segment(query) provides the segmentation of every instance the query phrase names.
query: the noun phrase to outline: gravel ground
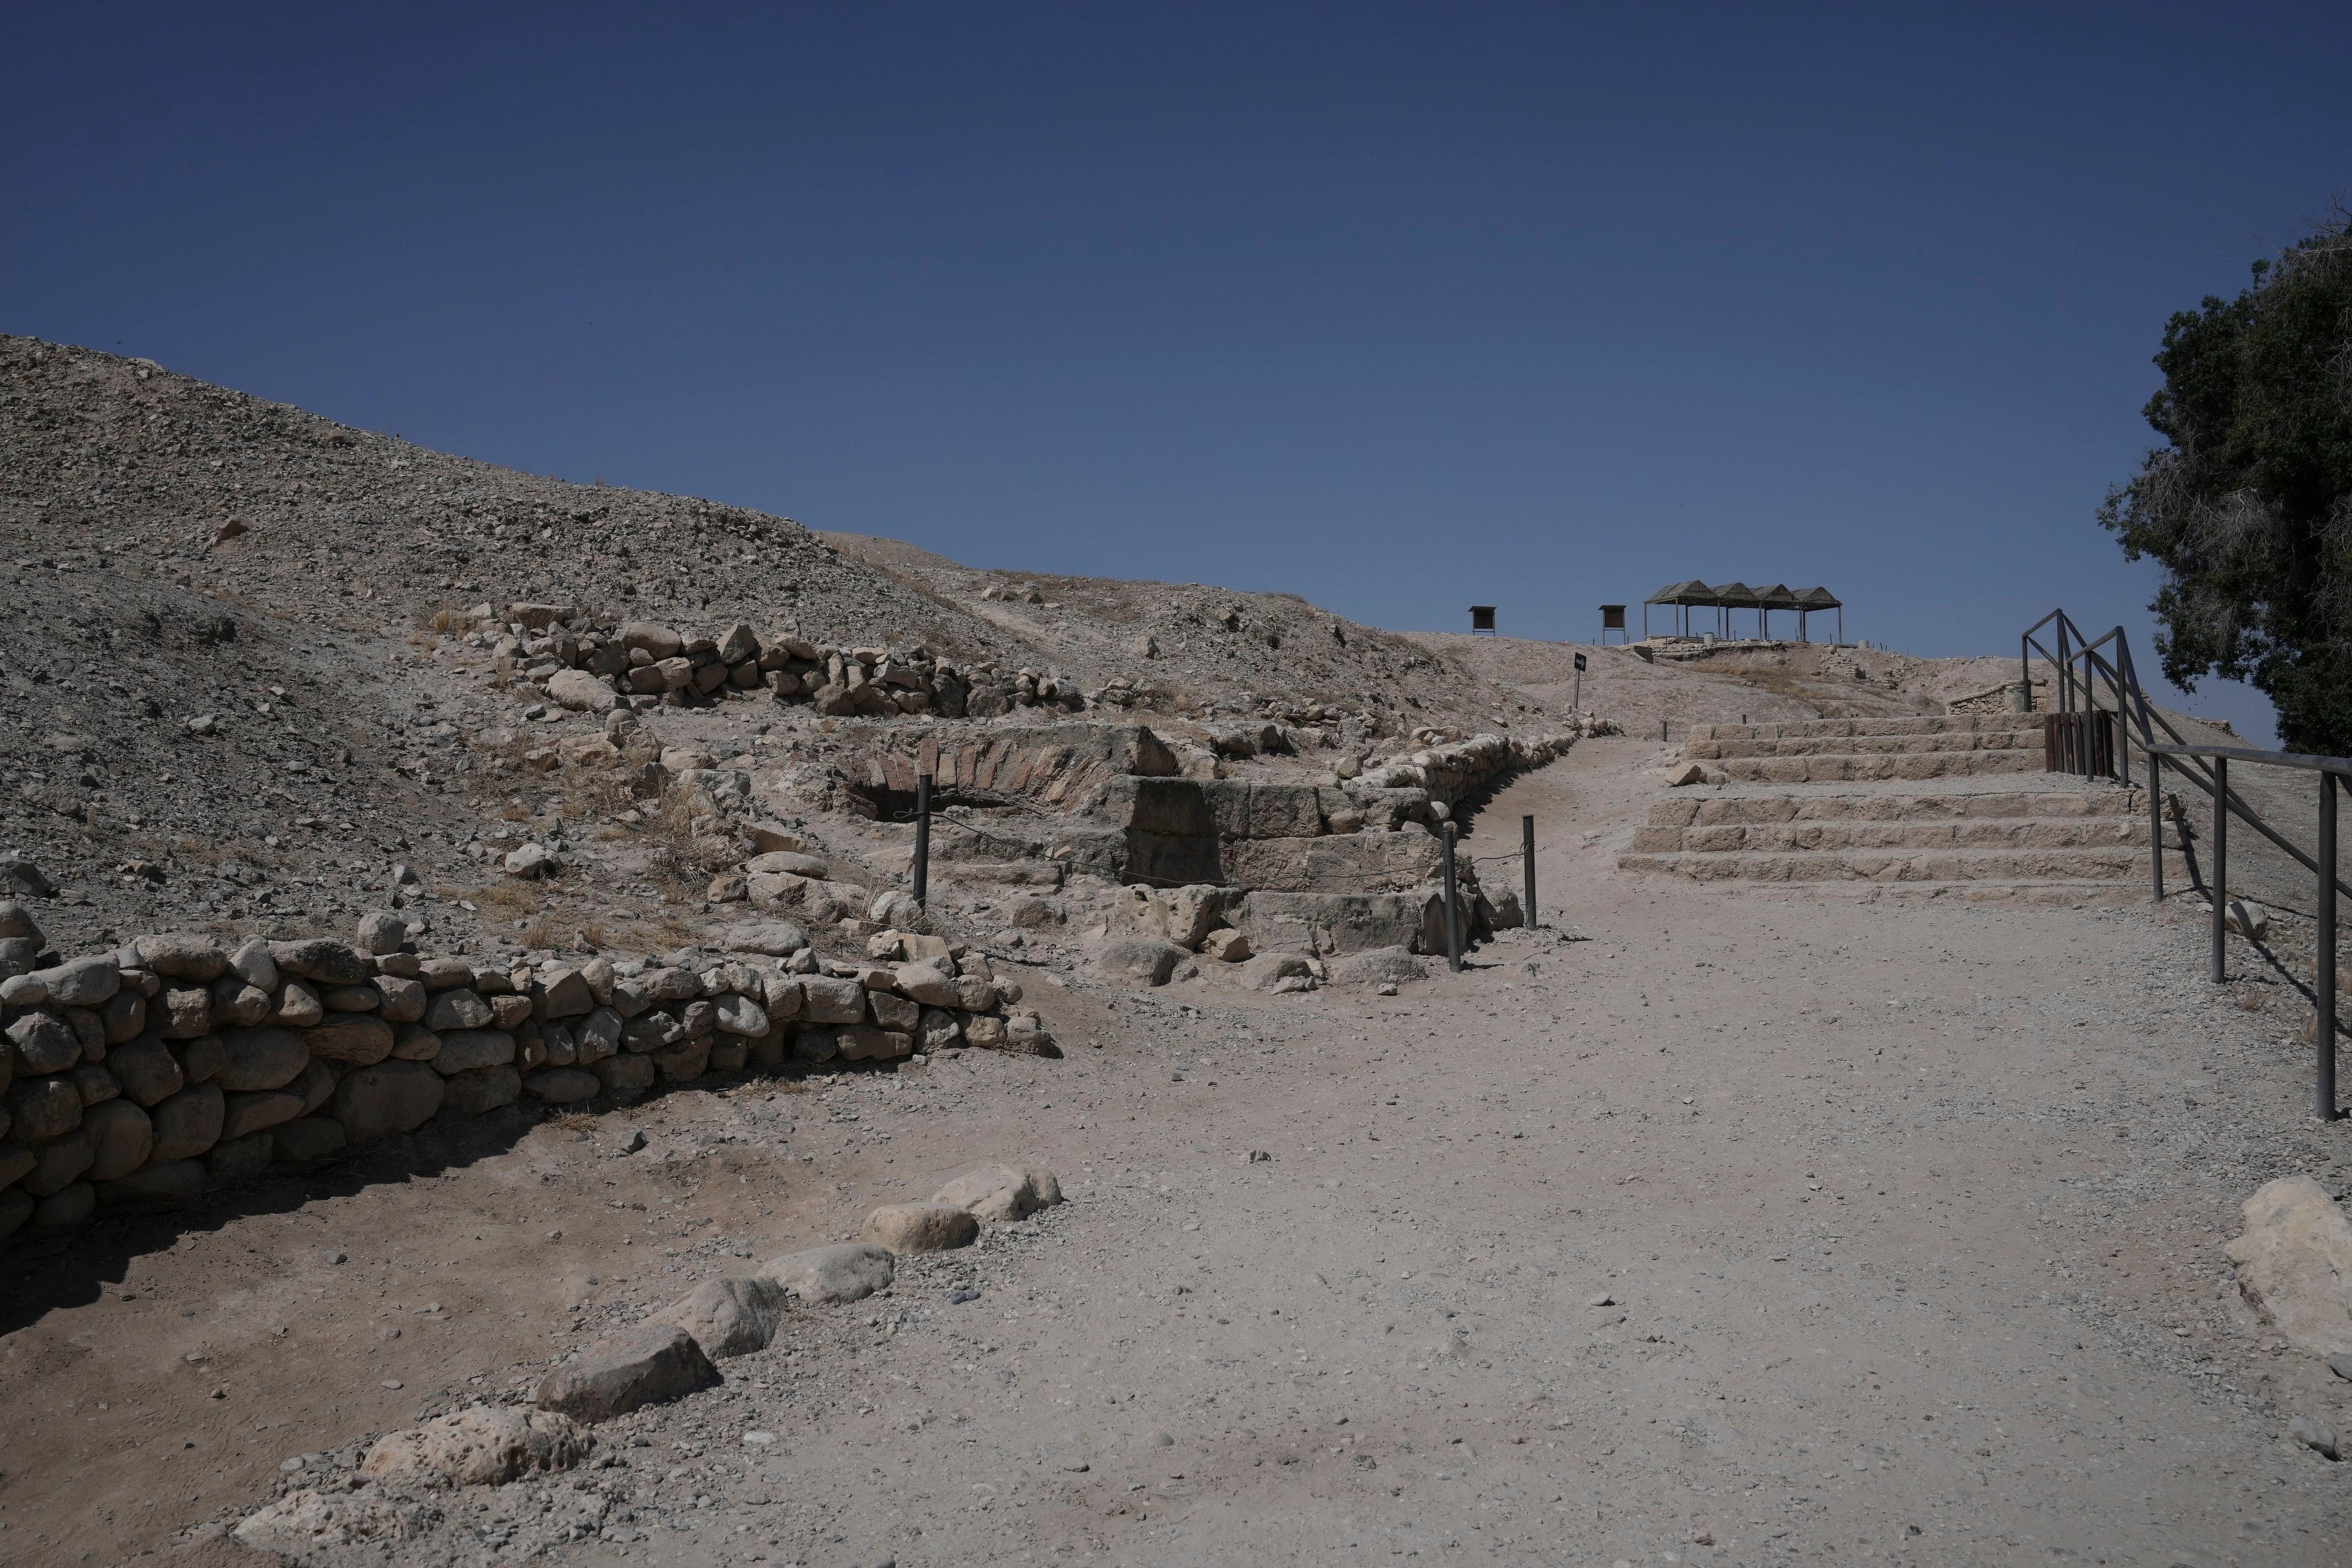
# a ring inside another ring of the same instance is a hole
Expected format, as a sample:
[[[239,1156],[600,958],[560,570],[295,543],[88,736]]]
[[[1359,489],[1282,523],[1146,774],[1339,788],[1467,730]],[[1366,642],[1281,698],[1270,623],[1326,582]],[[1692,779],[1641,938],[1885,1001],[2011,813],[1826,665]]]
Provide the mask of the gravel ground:
[[[1727,892],[1618,878],[1612,858],[1647,798],[1653,746],[1600,741],[1505,789],[1486,819],[1538,816],[1548,930],[1498,942],[1402,994],[1252,995],[1211,977],[1152,993],[1035,984],[1067,1060],[961,1056],[896,1073],[670,1097],[640,1113],[649,1146],[621,1155],[614,1127],[541,1123],[470,1152],[408,1150],[416,1176],[304,1202],[264,1190],[177,1253],[126,1232],[16,1282],[5,1375],[35,1403],[40,1442],[0,1438],[10,1545],[32,1561],[113,1561],[151,1544],[194,1563],[245,1561],[231,1540],[166,1545],[178,1522],[250,1509],[289,1458],[329,1479],[371,1435],[470,1395],[520,1389],[567,1344],[757,1256],[845,1234],[869,1202],[921,1195],[972,1159],[1019,1154],[1055,1167],[1071,1201],[966,1253],[913,1261],[887,1298],[794,1315],[770,1352],[728,1363],[726,1386],[602,1427],[596,1468],[423,1501],[440,1517],[397,1561],[600,1563],[1361,1561],[1479,1552],[1502,1562],[2339,1562],[2347,1471],[2285,1439],[2291,1416],[2352,1422],[2351,1385],[2281,1345],[2240,1305],[2221,1252],[2241,1199],[2272,1176],[2305,1171],[2342,1190],[2347,1134],[2309,1121],[2301,1008],[2262,951],[2236,945],[2230,985],[2202,981],[2203,931],[2189,911]],[[91,1480],[91,1461],[137,1445],[147,1459]],[[325,1550],[321,1562],[384,1562],[374,1548]]]

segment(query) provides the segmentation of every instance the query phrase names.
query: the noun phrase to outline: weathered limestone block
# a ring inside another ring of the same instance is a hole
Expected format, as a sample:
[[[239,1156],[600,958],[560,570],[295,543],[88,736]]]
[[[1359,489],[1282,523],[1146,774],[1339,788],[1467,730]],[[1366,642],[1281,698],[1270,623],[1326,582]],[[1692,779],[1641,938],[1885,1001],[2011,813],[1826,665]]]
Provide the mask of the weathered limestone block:
[[[781,1256],[761,1265],[758,1273],[779,1283],[785,1291],[807,1305],[844,1304],[861,1300],[893,1284],[896,1259],[888,1249],[869,1244],[845,1243],[802,1250]]]
[[[707,1356],[715,1359],[748,1353],[767,1348],[783,1314],[788,1296],[784,1286],[773,1279],[754,1275],[707,1279],[683,1300],[652,1316],[653,1322],[674,1324],[687,1331]]]
[[[979,1167],[950,1181],[933,1197],[933,1203],[950,1205],[967,1210],[980,1219],[996,1222],[1018,1221],[1041,1209],[1060,1203],[1062,1196],[1058,1183],[1050,1172],[1037,1166],[1001,1163]]]
[[[649,1404],[679,1396],[719,1382],[719,1373],[689,1333],[675,1324],[643,1323],[623,1331],[585,1349],[576,1363],[556,1369],[541,1382],[537,1405],[587,1423],[604,1421]]]
[[[2267,1183],[2242,1205],[2246,1230],[2226,1246],[2226,1255],[2236,1267],[2240,1294],[2298,1350],[2323,1357],[2352,1352],[2352,1224],[2323,1186],[2308,1176],[2293,1176]]]
[[[361,1466],[361,1475],[373,1479],[464,1486],[502,1485],[529,1476],[574,1468],[590,1455],[593,1441],[586,1430],[569,1416],[556,1412],[512,1407],[476,1406],[441,1416],[418,1427],[387,1434],[371,1447]]]
[[[871,1212],[861,1228],[861,1240],[896,1253],[950,1250],[968,1245],[979,1236],[979,1222],[971,1212],[950,1203],[929,1203],[885,1205]]]

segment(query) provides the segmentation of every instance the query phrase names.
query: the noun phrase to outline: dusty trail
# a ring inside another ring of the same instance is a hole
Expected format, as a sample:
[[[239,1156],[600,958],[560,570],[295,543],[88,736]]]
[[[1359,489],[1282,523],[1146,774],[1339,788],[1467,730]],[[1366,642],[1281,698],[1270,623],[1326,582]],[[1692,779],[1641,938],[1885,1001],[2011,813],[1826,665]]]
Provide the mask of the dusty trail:
[[[718,1239],[771,1251],[836,1234],[877,1197],[918,1196],[971,1156],[1030,1152],[1056,1167],[1073,1201],[968,1253],[910,1265],[891,1299],[796,1317],[770,1352],[728,1363],[728,1387],[602,1429],[627,1468],[446,1499],[446,1521],[404,1561],[504,1562],[538,1544],[562,1563],[1374,1561],[1478,1552],[1503,1563],[1766,1563],[1853,1554],[1885,1563],[2321,1563],[2340,1561],[2347,1471],[2282,1440],[2290,1415],[2352,1420],[2324,1366],[2267,1352],[2223,1276],[2237,1201],[2272,1175],[2307,1170],[2341,1187],[2346,1133],[2305,1121],[2299,1016],[2250,953],[2243,980],[2217,991],[2199,979],[2203,931],[2187,914],[1740,892],[1623,879],[1612,864],[1647,794],[1651,744],[1618,740],[1516,781],[1483,809],[1467,842],[1480,855],[1514,846],[1521,813],[1538,816],[1545,919],[1590,941],[1523,935],[1401,994],[1243,995],[1207,983],[1052,1000],[1066,1062],[968,1056],[810,1095],[675,1096],[646,1114],[655,1145],[628,1157],[548,1125],[442,1175],[436,1202],[486,1206],[516,1180],[578,1194],[561,1274],[467,1247],[467,1310],[487,1325],[554,1283],[625,1317],[729,1261],[679,1221],[719,1209]],[[194,1302],[216,1334],[246,1321],[248,1294],[299,1282],[315,1322],[349,1337],[427,1289],[425,1269],[350,1248],[377,1276],[363,1287],[239,1247],[326,1208],[340,1237],[415,1221],[394,1188],[362,1187],[291,1216],[231,1217],[203,1241],[217,1269]],[[239,1487],[291,1455],[405,1421],[413,1389],[338,1410],[264,1409]],[[143,1331],[106,1300],[58,1302],[13,1343],[12,1373],[68,1345],[99,1363]],[[14,1451],[5,1547],[89,1513]],[[163,1527],[197,1510],[121,1496],[116,1512]],[[145,1440],[175,1448],[181,1411],[154,1411]],[[97,1562],[156,1540],[119,1525]],[[553,1541],[580,1509],[601,1535]]]

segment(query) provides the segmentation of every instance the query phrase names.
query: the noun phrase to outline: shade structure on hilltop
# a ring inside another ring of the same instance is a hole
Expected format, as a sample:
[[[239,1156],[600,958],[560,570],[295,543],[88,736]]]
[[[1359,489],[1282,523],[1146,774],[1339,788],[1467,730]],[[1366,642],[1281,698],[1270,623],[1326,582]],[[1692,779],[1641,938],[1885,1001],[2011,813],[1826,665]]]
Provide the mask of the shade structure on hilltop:
[[[1757,604],[1754,591],[1742,582],[1734,581],[1715,585],[1711,590],[1714,604],[1718,607],[1718,635],[1727,639],[1732,636],[1728,611],[1737,608],[1755,608]]]
[[[1818,585],[1796,591],[1794,596],[1800,617],[1800,640],[1808,640],[1806,634],[1806,618],[1813,610],[1832,609],[1837,611],[1837,642],[1843,643],[1842,602],[1824,587]]]
[[[1644,638],[1649,637],[1648,608],[1654,604],[1675,607],[1678,635],[1687,635],[1686,616],[1681,613],[1688,606],[1712,604],[1711,590],[1705,582],[1695,578],[1673,584],[1662,588],[1644,601]]]
[[[1688,610],[1696,605],[1717,608],[1719,635],[1729,637],[1727,610],[1746,608],[1759,611],[1759,637],[1769,638],[1769,612],[1777,609],[1795,610],[1799,615],[1801,641],[1807,637],[1806,616],[1815,609],[1839,610],[1839,640],[1843,641],[1842,602],[1821,585],[1795,591],[1780,583],[1756,589],[1738,581],[1711,585],[1696,578],[1668,584],[1644,600],[1644,638],[1650,636],[1648,611],[1653,605],[1675,608],[1677,635],[1690,636]]]

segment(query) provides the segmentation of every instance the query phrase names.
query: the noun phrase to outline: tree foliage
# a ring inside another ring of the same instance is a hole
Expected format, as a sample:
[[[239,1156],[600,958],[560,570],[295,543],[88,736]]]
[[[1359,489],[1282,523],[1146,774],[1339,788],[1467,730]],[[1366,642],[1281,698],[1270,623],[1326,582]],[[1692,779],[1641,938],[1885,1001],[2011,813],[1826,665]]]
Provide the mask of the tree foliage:
[[[2250,681],[2277,707],[2282,742],[2289,750],[2352,755],[2352,214],[2341,214],[2273,260],[2253,263],[2253,283],[2231,301],[2213,297],[2169,319],[2156,363],[2166,381],[2143,411],[2150,426],[2170,444],[2150,451],[2136,477],[2110,492],[2099,518],[2118,537],[2127,559],[2154,558],[2168,574],[2152,608],[2164,626],[2156,641],[2165,675],[2186,690],[2207,674]]]

